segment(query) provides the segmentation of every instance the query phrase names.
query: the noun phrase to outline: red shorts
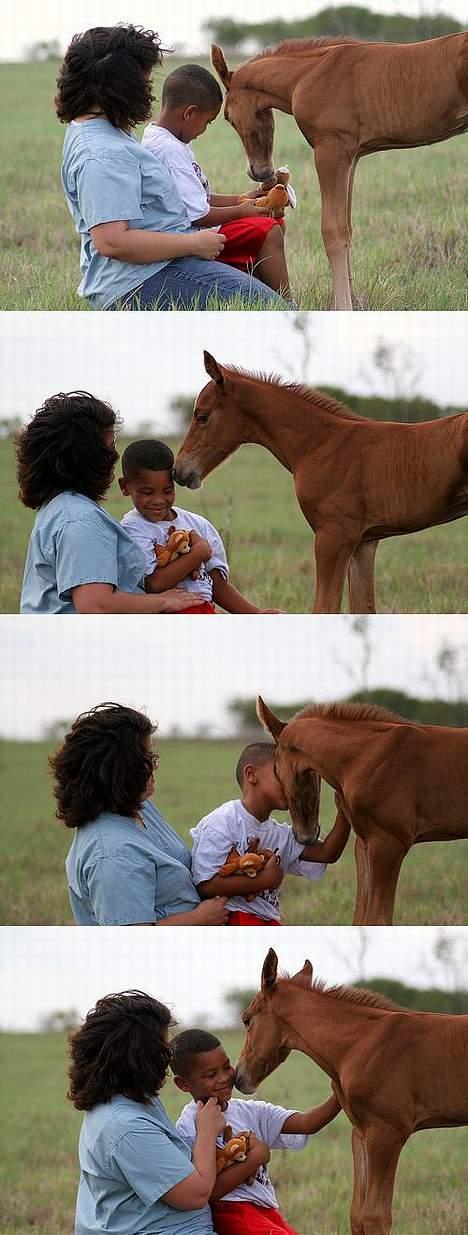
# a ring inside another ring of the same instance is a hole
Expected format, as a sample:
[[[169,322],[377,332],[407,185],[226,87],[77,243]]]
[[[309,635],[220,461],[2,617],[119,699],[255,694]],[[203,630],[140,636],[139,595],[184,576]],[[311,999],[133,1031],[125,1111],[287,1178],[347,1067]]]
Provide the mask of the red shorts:
[[[219,230],[227,239],[222,253],[216,260],[227,264],[238,269],[245,270],[255,264],[267,235],[272,228],[279,223],[284,226],[283,220],[276,220],[267,216],[260,215],[259,218],[245,218],[231,221],[222,225]]]
[[[273,920],[266,920],[261,918],[255,914],[243,911],[228,911],[228,920],[227,925],[236,926],[278,926],[282,925],[281,921]]]
[[[203,602],[199,604],[191,606],[179,612],[183,614],[215,614],[216,612],[215,605],[211,602]]]
[[[277,1209],[254,1205],[248,1202],[227,1202],[219,1201],[212,1204],[212,1209],[214,1228],[218,1235],[298,1235],[287,1223]]]

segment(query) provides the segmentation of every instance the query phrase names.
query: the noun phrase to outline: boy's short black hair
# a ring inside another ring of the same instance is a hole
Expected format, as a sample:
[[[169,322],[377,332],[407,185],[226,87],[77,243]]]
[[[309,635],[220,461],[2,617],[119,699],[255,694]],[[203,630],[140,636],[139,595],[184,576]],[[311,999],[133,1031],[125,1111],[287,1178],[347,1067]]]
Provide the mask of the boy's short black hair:
[[[240,787],[243,788],[243,782],[245,769],[247,765],[252,765],[255,767],[261,767],[268,763],[273,761],[275,757],[276,747],[274,743],[262,742],[250,744],[244,748],[239,758],[236,769],[236,778]]]
[[[170,1066],[173,1074],[181,1076],[185,1079],[190,1072],[190,1060],[197,1055],[213,1051],[221,1045],[220,1040],[214,1035],[202,1029],[194,1029],[184,1030],[173,1038],[170,1044],[171,1054]]]
[[[197,106],[201,111],[210,111],[221,107],[223,96],[219,85],[214,76],[206,69],[196,64],[185,64],[170,73],[165,79],[162,92],[162,105],[169,108],[186,107],[193,105]]]
[[[174,466],[174,455],[170,447],[161,441],[153,439],[140,439],[130,444],[123,453],[121,461],[123,478],[127,481],[134,479],[137,474],[143,470],[159,471],[169,471],[172,478]]]
[[[163,50],[159,36],[154,31],[130,24],[120,24],[110,27],[96,27],[74,35],[65,55],[57,82],[58,89],[55,101],[56,114],[61,122],[69,122],[77,117],[96,110],[101,111],[113,126],[128,131],[151,117],[154,98],[147,74],[157,65],[161,65]]]

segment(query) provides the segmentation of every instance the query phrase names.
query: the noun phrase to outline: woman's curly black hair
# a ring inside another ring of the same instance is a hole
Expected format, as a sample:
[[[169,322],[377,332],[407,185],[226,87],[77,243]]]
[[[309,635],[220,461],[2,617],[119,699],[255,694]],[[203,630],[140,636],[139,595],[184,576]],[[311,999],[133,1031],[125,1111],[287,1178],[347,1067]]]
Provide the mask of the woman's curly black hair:
[[[120,420],[109,404],[86,392],[59,393],[46,399],[27,426],[15,435],[15,442],[20,499],[26,507],[37,509],[62,492],[73,491],[97,501],[103,498],[111,483],[113,468],[119,457],[114,445],[105,445],[104,434],[120,426]]]
[[[155,65],[161,65],[163,49],[159,37],[154,31],[128,24],[121,24],[111,27],[95,27],[81,34],[74,35],[65,55],[57,82],[58,91],[55,100],[56,114],[61,122],[67,122],[91,112],[102,112],[112,125],[125,131],[133,129],[137,124],[150,118],[154,99],[148,75]]]
[[[48,760],[54,776],[54,794],[57,804],[56,818],[63,821],[68,828],[78,827],[93,820],[104,810],[133,819],[139,810],[153,772],[155,760],[149,748],[149,740],[156,728],[147,716],[129,707],[113,703],[104,703],[81,715],[75,720],[62,745]]]
[[[70,1086],[67,1095],[78,1110],[91,1110],[96,1104],[109,1102],[114,1095],[120,1094],[146,1105],[156,1096],[164,1083],[170,1062],[171,1052],[166,1033],[173,1023],[170,1011],[166,1006],[147,994],[137,991],[130,991],[104,996],[87,1015],[81,1027],[69,1034],[69,1048],[72,1062],[69,1070]]]

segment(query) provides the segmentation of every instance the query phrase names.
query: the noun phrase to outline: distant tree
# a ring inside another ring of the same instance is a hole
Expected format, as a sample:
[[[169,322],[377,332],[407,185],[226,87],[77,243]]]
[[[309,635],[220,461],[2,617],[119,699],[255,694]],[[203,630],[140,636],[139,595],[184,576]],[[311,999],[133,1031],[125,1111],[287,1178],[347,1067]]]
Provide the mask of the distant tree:
[[[196,395],[188,395],[180,394],[173,397],[169,403],[169,411],[174,415],[174,427],[172,431],[174,435],[178,433],[185,433],[192,418]]]
[[[220,44],[224,50],[241,53],[247,50],[260,50],[288,38],[311,38],[325,36],[347,36],[372,41],[409,42],[454,33],[463,29],[462,25],[444,13],[429,13],[427,1],[422,7],[419,16],[408,16],[404,14],[385,14],[360,5],[350,4],[327,6],[311,17],[288,20],[277,18],[251,24],[230,19],[213,17],[205,21],[202,26],[208,38]]]
[[[0,438],[3,439],[12,437],[16,432],[20,430],[22,426],[22,422],[20,416],[14,416],[12,417],[4,417],[0,418]]]
[[[48,40],[40,40],[30,45],[26,49],[26,53],[25,58],[30,62],[44,62],[59,59],[62,57],[61,45],[58,39],[52,39]]]
[[[63,741],[71,726],[71,720],[67,719],[59,719],[43,724],[41,735],[41,740],[49,742],[54,742]]]
[[[233,988],[224,995],[224,999],[231,1012],[233,1022],[239,1022],[244,1011],[248,1006],[254,997],[256,990],[252,988]]]
[[[467,721],[462,719],[468,707],[468,699],[452,701],[437,697],[424,699],[411,695],[399,689],[388,687],[376,687],[367,689],[365,697],[367,702],[388,708],[404,718],[418,723],[437,724],[452,726],[463,726]],[[260,728],[256,713],[256,698],[239,699],[235,698],[229,702],[228,709],[237,732],[241,736],[248,738],[252,736],[258,737]],[[305,700],[277,703],[268,699],[268,703],[274,713],[285,719],[315,702],[310,698]],[[363,691],[361,687],[342,699],[343,702],[363,702]]]
[[[69,1009],[58,1009],[42,1016],[39,1022],[41,1032],[54,1033],[66,1033],[77,1027],[80,1022],[80,1017],[79,1012],[74,1008]]]

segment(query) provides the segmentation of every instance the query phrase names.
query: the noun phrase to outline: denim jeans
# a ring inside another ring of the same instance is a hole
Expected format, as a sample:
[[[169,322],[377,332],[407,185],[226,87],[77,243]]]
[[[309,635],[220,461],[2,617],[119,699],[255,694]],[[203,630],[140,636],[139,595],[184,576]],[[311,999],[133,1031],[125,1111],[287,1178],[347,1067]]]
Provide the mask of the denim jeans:
[[[205,260],[194,257],[185,257],[170,262],[162,269],[116,303],[109,306],[109,310],[146,311],[175,309],[179,310],[194,309],[203,311],[210,307],[210,299],[215,293],[219,300],[228,303],[233,297],[240,298],[245,305],[256,301],[260,308],[268,309],[275,307],[286,309],[293,307],[271,289],[254,277],[218,262]]]

